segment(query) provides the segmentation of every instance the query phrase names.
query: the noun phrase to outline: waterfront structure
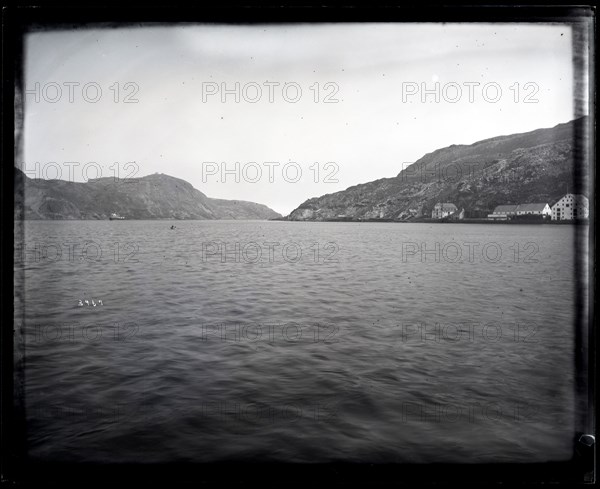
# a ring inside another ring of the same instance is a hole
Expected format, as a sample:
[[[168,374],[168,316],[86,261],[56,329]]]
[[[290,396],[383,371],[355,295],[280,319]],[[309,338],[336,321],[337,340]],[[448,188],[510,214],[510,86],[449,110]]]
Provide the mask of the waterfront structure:
[[[432,213],[432,219],[441,219],[449,216],[453,214],[458,210],[456,206],[452,203],[437,203],[434,207]]]
[[[488,219],[493,220],[506,220],[510,219],[515,216],[518,207],[518,203],[513,205],[502,205],[496,206],[492,214],[488,214]]]
[[[576,220],[589,218],[589,200],[584,195],[578,194],[572,194],[568,193],[553,205],[551,209],[551,216],[552,220]]]
[[[516,211],[516,215],[531,215],[546,216],[551,217],[551,209],[548,203],[532,203],[530,204],[522,204],[518,205]]]
[[[449,219],[453,221],[462,220],[464,219],[465,212],[464,208],[460,208],[462,209],[458,210],[449,216]]]
[[[493,212],[486,217],[491,220],[507,220],[512,219],[518,216],[536,216],[544,218],[550,218],[552,211],[548,203],[530,203],[528,204],[522,204],[502,205],[496,206]]]

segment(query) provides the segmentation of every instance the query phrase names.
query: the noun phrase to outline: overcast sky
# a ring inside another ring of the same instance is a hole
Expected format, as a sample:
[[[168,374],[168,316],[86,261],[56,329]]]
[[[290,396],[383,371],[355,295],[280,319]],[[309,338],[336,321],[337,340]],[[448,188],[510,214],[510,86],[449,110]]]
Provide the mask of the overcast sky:
[[[491,137],[553,126],[573,119],[571,29],[562,25],[411,24],[327,24],[321,25],[192,26],[86,30],[29,34],[26,43],[25,102],[24,165],[30,172],[39,163],[57,162],[63,167],[62,178],[68,179],[68,162],[80,162],[73,175],[75,181],[85,181],[82,165],[94,161],[105,176],[113,176],[118,166],[123,177],[136,167],[124,168],[128,161],[137,163],[137,177],[159,172],[187,180],[209,197],[259,201],[286,215],[305,200],[379,178],[395,176],[405,166],[429,152],[453,144],[468,144]],[[232,92],[221,100],[221,83],[234,92],[239,81],[239,103]],[[422,100],[422,84],[434,92]],[[240,162],[239,183],[235,183],[235,162]],[[234,172],[224,176],[214,172],[224,167]],[[68,83],[73,84],[73,102],[69,101]],[[39,82],[40,98],[36,103],[35,84]],[[88,165],[87,176],[93,178],[96,172]],[[434,100],[437,81],[441,99]],[[63,88],[59,95],[55,83]],[[50,170],[41,176],[53,176]]]

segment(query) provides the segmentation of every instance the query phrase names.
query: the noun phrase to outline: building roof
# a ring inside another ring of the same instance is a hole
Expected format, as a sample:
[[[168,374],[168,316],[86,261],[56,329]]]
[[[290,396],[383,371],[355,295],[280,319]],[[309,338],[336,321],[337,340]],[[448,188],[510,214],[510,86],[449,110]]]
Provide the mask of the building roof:
[[[440,206],[442,210],[457,210],[457,207],[452,203],[437,203],[435,206],[435,208],[440,208]]]
[[[574,201],[588,205],[589,205],[589,201],[587,197],[585,195],[581,194],[575,194],[567,193],[553,204],[552,206],[553,208],[560,202],[564,199],[569,197],[573,199]]]
[[[519,205],[517,210],[520,211],[539,211],[539,212],[543,211],[547,204],[548,203],[532,203],[528,204],[521,204]]]
[[[493,212],[494,214],[512,212],[516,212],[518,205],[516,204],[514,205],[502,205],[496,206]]]

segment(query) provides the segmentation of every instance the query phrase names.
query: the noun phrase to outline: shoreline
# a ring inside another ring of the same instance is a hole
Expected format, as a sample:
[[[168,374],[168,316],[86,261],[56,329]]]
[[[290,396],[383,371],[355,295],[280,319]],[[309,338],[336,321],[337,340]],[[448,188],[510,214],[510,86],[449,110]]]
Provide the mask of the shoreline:
[[[291,220],[283,218],[265,219],[186,219],[164,218],[134,219],[129,219],[125,218],[117,221],[121,222],[136,221],[163,221],[172,222],[191,221],[214,222],[271,222],[334,223],[340,222],[347,223],[383,223],[406,224],[481,224],[504,225],[585,225],[589,226],[589,220],[543,220],[498,220],[476,219],[450,220],[416,220],[404,221],[389,219],[369,219],[361,220],[339,219],[307,220]],[[68,222],[81,221],[116,221],[109,219],[71,219],[67,218],[59,219],[28,219],[14,219],[14,222],[37,221],[51,222],[70,221]]]
[[[583,220],[543,220],[535,219],[529,220],[525,219],[503,220],[473,219],[452,220],[436,219],[425,220],[425,219],[403,221],[391,219],[367,219],[363,220],[343,219],[304,220],[274,219],[270,219],[273,221],[298,222],[319,222],[323,223],[332,222],[363,223],[384,223],[407,224],[476,224],[521,225],[589,225],[589,219]]]

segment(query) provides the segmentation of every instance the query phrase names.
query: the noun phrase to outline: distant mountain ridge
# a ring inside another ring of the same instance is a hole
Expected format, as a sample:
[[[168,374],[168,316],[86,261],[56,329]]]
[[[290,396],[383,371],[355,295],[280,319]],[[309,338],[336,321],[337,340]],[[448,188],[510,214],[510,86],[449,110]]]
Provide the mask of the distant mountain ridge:
[[[282,216],[265,205],[237,200],[211,199],[195,188],[189,182],[164,174],[155,174],[133,179],[116,179],[109,177],[90,180],[84,183],[55,180],[31,179],[15,167],[15,219],[106,219],[114,212],[128,219],[274,219]]]
[[[588,138],[588,116],[550,128],[483,140],[470,145],[454,145],[431,152],[401,171],[395,178],[385,178],[354,186],[342,191],[307,200],[287,216],[287,220],[331,220],[340,219],[355,220],[378,219],[408,220],[429,216],[435,204],[439,202],[454,203],[459,209],[464,208],[466,217],[485,217],[496,205],[541,202],[553,203],[568,191],[588,194],[587,185],[589,161],[585,154]]]

